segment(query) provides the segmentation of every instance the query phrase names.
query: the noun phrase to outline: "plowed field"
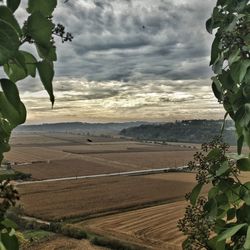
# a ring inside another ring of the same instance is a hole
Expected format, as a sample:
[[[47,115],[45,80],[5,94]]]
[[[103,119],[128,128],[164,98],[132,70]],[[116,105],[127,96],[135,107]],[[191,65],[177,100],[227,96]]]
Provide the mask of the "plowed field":
[[[186,204],[185,200],[173,203],[156,206],[118,214],[95,219],[93,219],[83,223],[78,224],[88,230],[103,235],[107,235],[115,237],[119,239],[143,245],[146,247],[153,249],[181,250],[181,243],[185,238],[177,227],[177,222],[184,214]]]

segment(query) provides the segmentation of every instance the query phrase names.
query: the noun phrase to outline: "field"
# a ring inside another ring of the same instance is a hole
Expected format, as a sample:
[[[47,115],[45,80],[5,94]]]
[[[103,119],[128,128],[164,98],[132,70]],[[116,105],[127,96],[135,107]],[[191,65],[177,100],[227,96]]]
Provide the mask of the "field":
[[[85,229],[98,234],[112,236],[116,238],[125,240],[129,242],[133,242],[151,249],[156,249],[181,250],[181,243],[185,238],[177,227],[177,220],[182,217],[185,210],[186,202],[184,201],[179,201],[173,203],[156,206],[118,214],[90,220],[78,224]]]
[[[91,137],[91,142],[88,141],[89,137],[77,135],[65,135],[58,133],[51,134],[40,134],[28,135],[25,139],[25,134],[17,135],[12,138],[12,150],[5,155],[6,159],[14,164],[14,169],[25,173],[32,174],[32,179],[39,180],[54,178],[72,177],[90,175],[113,173],[149,169],[170,167],[171,168],[185,165],[191,160],[195,150],[193,146],[177,145],[164,145],[144,143],[115,138],[95,137]]]
[[[177,173],[167,173],[163,178],[163,174],[148,176],[107,177],[103,178],[83,180],[64,181],[47,183],[40,183],[17,186],[21,196],[21,201],[27,215],[32,216],[46,220],[58,220],[63,218],[80,217],[85,217],[92,215],[107,213],[140,207],[146,205],[182,200],[186,192],[191,191],[194,184],[194,175],[190,174],[178,173],[178,178],[176,178]]]
[[[161,173],[144,175],[140,174],[129,176],[98,177],[93,175],[107,174],[150,169],[167,168],[173,168],[186,165],[191,160],[199,145],[174,143],[168,144],[159,144],[139,142],[125,139],[57,133],[45,133],[27,134],[23,133],[14,135],[12,139],[12,151],[6,154],[5,159],[11,162],[14,169],[25,173],[32,173],[32,180],[41,182],[25,182],[15,184],[21,196],[20,204],[24,209],[25,215],[47,221],[65,221],[69,223],[75,222],[88,232],[134,244],[150,249],[162,249],[175,250],[179,249],[183,237],[176,227],[177,221],[183,214],[185,205],[184,195],[192,189],[195,184],[195,174],[187,173]],[[65,250],[78,249],[103,249],[94,247],[87,241],[77,241],[61,237],[57,237],[46,242],[36,245],[32,249],[61,249],[65,244]],[[58,180],[58,179],[72,176],[72,180]],[[81,179],[81,176],[93,176],[87,179]]]

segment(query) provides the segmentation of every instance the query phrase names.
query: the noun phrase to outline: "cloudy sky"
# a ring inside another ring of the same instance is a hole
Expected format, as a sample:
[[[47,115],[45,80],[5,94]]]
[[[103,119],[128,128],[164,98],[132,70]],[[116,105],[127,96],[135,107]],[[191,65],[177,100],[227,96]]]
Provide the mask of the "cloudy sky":
[[[56,74],[54,85],[56,99],[55,108],[51,110],[49,99],[38,80],[30,78],[19,84],[21,95],[28,109],[28,123],[72,121],[95,122],[116,122],[140,120],[151,121],[173,121],[179,119],[197,119],[202,118],[215,119],[223,117],[223,111],[213,96],[210,87],[210,78],[212,73],[208,66],[209,62],[210,47],[213,37],[206,33],[204,23],[211,13],[215,0],[200,1],[196,0],[72,0],[65,4],[61,0],[54,15],[56,22],[64,24],[69,31],[75,36],[72,43],[58,44],[58,60],[56,64]],[[23,17],[23,12],[17,14]]]

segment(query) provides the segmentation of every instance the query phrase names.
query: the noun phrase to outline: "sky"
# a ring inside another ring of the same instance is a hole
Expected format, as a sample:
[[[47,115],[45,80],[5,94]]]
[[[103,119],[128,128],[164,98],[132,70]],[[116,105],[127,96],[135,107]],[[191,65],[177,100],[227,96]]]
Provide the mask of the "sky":
[[[29,78],[19,83],[20,93],[28,111],[27,123],[33,124],[38,123],[79,121],[84,122],[113,122],[136,121],[165,122],[186,119],[223,119],[223,110],[214,97],[211,88],[211,80],[212,72],[209,66],[210,49],[213,37],[205,31],[205,21],[210,15],[215,4],[215,0],[201,1],[197,0],[72,0],[66,3],[60,0],[54,15],[56,23],[62,23],[71,34],[75,37],[71,43],[57,43],[58,55],[58,60],[55,65],[54,89],[56,98],[55,106],[52,111],[48,96],[38,79]],[[18,12],[17,17],[22,19],[25,13],[24,9]],[[27,1],[22,1],[24,6]]]

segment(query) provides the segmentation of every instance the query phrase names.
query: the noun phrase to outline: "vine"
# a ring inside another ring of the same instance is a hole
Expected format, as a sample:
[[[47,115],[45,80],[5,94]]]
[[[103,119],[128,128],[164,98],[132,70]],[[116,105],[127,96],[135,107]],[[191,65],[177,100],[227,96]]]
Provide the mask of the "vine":
[[[211,50],[211,59],[210,64],[215,74],[212,78],[212,89],[216,98],[223,106],[226,112],[224,122],[228,114],[235,123],[236,132],[238,136],[237,147],[238,156],[234,157],[228,151],[228,145],[224,144],[219,137],[211,142],[202,145],[202,152],[194,154],[194,161],[189,163],[190,168],[197,172],[196,178],[198,183],[186,198],[191,203],[187,206],[184,218],[179,221],[178,228],[188,237],[183,243],[183,249],[207,249],[222,250],[226,249],[241,250],[250,250],[250,182],[243,183],[240,176],[240,172],[250,171],[250,158],[241,154],[244,143],[250,148],[250,13],[250,5],[248,0],[218,0],[216,5],[213,10],[212,17],[207,20],[206,24],[207,32],[212,33],[215,29],[216,33]],[[208,185],[209,189],[208,194],[199,195],[204,185]]]
[[[4,1],[0,0],[0,66],[6,74],[6,78],[0,78],[0,150],[0,165],[2,161],[4,153],[10,150],[9,140],[12,130],[17,126],[25,122],[26,118],[26,109],[20,98],[18,88],[16,83],[24,79],[29,76],[35,78],[38,74],[43,85],[49,96],[53,107],[55,99],[52,82],[54,75],[54,63],[57,59],[54,36],[59,36],[63,42],[70,41],[74,38],[70,33],[66,32],[64,26],[60,24],[55,25],[53,22],[53,12],[57,5],[57,0],[28,0],[28,5],[26,9],[26,20],[22,26],[15,17],[15,12],[20,6],[21,0],[8,0]],[[14,205],[19,198],[17,192],[8,180],[0,182],[0,250],[8,249],[13,250],[19,249],[19,244],[15,232],[16,225],[4,216],[9,207]],[[36,48],[38,57],[28,51],[23,49],[23,44],[27,43]]]

